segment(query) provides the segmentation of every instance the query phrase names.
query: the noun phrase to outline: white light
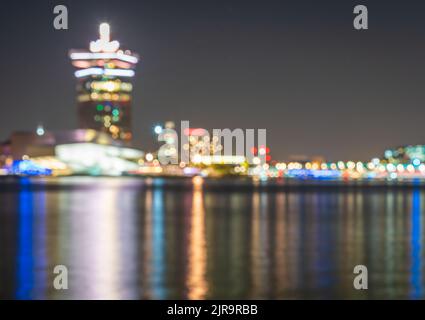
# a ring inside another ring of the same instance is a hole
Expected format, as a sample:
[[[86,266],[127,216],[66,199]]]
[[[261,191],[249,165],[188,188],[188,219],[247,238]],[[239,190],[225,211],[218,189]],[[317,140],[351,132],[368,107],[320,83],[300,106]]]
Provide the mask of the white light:
[[[117,59],[135,64],[139,61],[136,57],[117,52],[118,53],[103,53],[75,52],[70,54],[70,58],[73,60],[92,60],[103,59],[107,60],[112,59]]]
[[[75,76],[78,78],[79,78],[91,75],[101,75],[103,74],[103,70],[100,68],[89,68],[87,69],[79,70],[75,72]]]
[[[90,51],[95,52],[116,52],[119,48],[120,45],[118,41],[110,41],[110,28],[109,24],[105,23],[102,23],[99,27],[99,29],[100,39],[90,43]]]
[[[104,69],[104,74],[108,76],[119,76],[128,77],[132,77],[136,74],[135,73],[133,70],[117,69]]]
[[[71,144],[57,145],[55,148],[55,154],[58,159],[68,165],[71,170],[77,173],[89,173],[93,171],[93,169],[100,170],[101,174],[108,175],[115,175],[123,173],[125,171],[137,170],[138,168],[137,164],[132,161],[124,160],[123,153],[128,152],[128,148],[124,149],[119,147],[102,145],[90,143],[73,143]],[[135,149],[133,151],[138,158],[142,156],[142,152]]]
[[[43,136],[45,133],[45,129],[44,131],[43,125],[42,127],[41,125],[37,127],[36,134],[39,136]]]
[[[138,62],[138,59],[136,57],[121,53],[122,52],[118,52],[117,54],[117,58],[124,61],[129,62],[134,64]]]
[[[147,153],[145,157],[148,162],[151,162],[153,159],[154,158],[152,154],[151,153]]]
[[[99,27],[100,39],[106,42],[110,41],[110,28],[109,24],[105,23],[101,23]]]
[[[391,163],[387,165],[387,170],[391,172],[395,171],[396,169],[395,165],[394,165]]]
[[[351,170],[353,170],[355,168],[356,164],[352,161],[348,161],[346,164],[347,168]]]
[[[159,135],[162,131],[162,127],[158,125],[156,127],[155,125],[154,132]]]
[[[420,161],[419,159],[415,159],[412,161],[413,165],[418,166],[419,166],[421,162]]]
[[[100,75],[115,76],[128,77],[132,77],[136,74],[133,70],[115,69],[90,68],[87,69],[77,70],[74,75],[78,78],[84,77],[92,75]]]
[[[254,165],[259,165],[261,162],[260,158],[258,157],[254,157],[252,161]]]
[[[202,162],[202,156],[199,154],[195,154],[191,160],[192,160],[192,162],[197,164]]]
[[[105,83],[104,82],[104,86],[106,90],[110,92],[114,91],[115,87],[115,83],[110,81]]]
[[[196,163],[213,164],[240,164],[246,161],[246,159],[244,156],[222,155],[215,155],[209,156],[211,155],[203,156],[202,156],[198,154],[194,156],[194,161],[192,161]],[[256,159],[260,160],[259,158]]]

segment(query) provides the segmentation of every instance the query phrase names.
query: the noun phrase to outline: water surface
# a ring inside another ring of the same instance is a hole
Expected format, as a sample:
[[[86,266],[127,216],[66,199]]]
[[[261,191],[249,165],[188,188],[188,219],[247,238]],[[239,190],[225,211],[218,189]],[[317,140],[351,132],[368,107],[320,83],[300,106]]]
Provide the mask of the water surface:
[[[266,183],[258,185],[241,180],[205,181],[202,186],[194,186],[191,179],[153,179],[69,177],[71,178],[0,180],[0,299],[283,299],[416,299],[425,297],[424,262],[424,188],[420,186],[335,185],[323,182],[319,185]],[[369,290],[359,291],[353,288],[353,267],[360,264],[367,265],[369,276]],[[53,287],[55,265],[65,265],[69,272],[69,290],[57,291]]]

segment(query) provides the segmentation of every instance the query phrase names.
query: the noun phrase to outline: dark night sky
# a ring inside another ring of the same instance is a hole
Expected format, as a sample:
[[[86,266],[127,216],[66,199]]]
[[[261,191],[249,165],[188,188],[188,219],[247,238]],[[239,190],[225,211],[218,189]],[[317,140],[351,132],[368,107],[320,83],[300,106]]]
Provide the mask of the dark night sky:
[[[383,153],[385,148],[405,144],[425,143],[423,124],[425,117],[425,1],[402,1],[213,1],[209,0],[187,1],[112,1],[75,0],[71,1],[2,1],[0,12],[0,37],[2,44],[0,54],[0,82],[1,98],[0,138],[5,140],[12,130],[33,130],[40,121],[49,129],[76,128],[75,78],[67,53],[70,48],[88,48],[89,41],[97,39],[98,24],[107,20],[111,25],[113,38],[120,41],[123,47],[136,51],[144,57],[137,70],[133,106],[133,124],[137,145],[146,148],[153,148],[152,124],[165,120],[189,120],[194,127],[217,128],[266,128],[273,158],[284,159],[293,154],[323,155],[330,160],[366,160]],[[53,6],[66,3],[69,10],[69,31],[58,31],[53,28]],[[353,9],[356,4],[367,4],[369,11],[369,31],[353,30]]]

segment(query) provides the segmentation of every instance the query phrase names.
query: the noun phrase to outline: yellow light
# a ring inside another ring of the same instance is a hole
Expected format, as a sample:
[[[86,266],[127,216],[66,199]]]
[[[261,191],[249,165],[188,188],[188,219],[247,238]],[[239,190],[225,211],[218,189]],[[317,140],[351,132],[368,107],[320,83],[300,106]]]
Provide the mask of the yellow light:
[[[82,94],[84,95],[79,95],[77,99],[80,102],[85,102],[90,101],[90,95],[88,94]]]
[[[121,86],[121,90],[130,92],[131,90],[132,92],[133,87],[131,83],[122,83]]]
[[[117,126],[113,125],[109,128],[109,130],[110,132],[116,134],[118,134],[120,130],[119,129]]]
[[[195,186],[197,187],[202,186],[203,182],[203,178],[200,176],[197,176],[193,177],[192,181],[194,185]]]
[[[99,91],[117,92],[121,90],[122,91],[131,92],[132,90],[132,84],[130,83],[123,83],[118,79],[114,81],[93,81],[90,85],[91,89]]]

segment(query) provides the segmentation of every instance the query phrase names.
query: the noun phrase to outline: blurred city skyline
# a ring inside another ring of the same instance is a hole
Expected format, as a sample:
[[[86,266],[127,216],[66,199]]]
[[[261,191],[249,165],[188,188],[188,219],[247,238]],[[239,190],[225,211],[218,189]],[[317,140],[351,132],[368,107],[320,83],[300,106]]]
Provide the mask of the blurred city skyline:
[[[170,120],[177,122],[187,120],[196,127],[213,128],[265,128],[273,159],[285,160],[291,155],[322,156],[331,161],[348,159],[365,160],[382,155],[385,149],[399,145],[424,143],[420,122],[425,115],[423,84],[425,45],[425,26],[422,22],[425,4],[418,1],[408,1],[403,5],[390,1],[363,1],[369,10],[369,31],[355,31],[352,25],[355,1],[300,1],[296,2],[272,1],[261,3],[230,1],[185,1],[177,3],[166,1],[89,1],[8,2],[3,4],[0,35],[7,48],[0,53],[2,75],[0,82],[3,98],[0,139],[5,140],[13,130],[35,130],[40,122],[49,130],[77,128],[75,81],[72,66],[67,57],[70,48],[88,48],[89,42],[97,38],[99,22],[111,23],[113,37],[121,42],[123,47],[140,53],[143,59],[136,70],[133,107],[134,145],[148,151],[159,145],[153,132],[153,125]],[[53,7],[59,4],[67,5],[69,12],[69,30],[58,31],[53,28]]]

